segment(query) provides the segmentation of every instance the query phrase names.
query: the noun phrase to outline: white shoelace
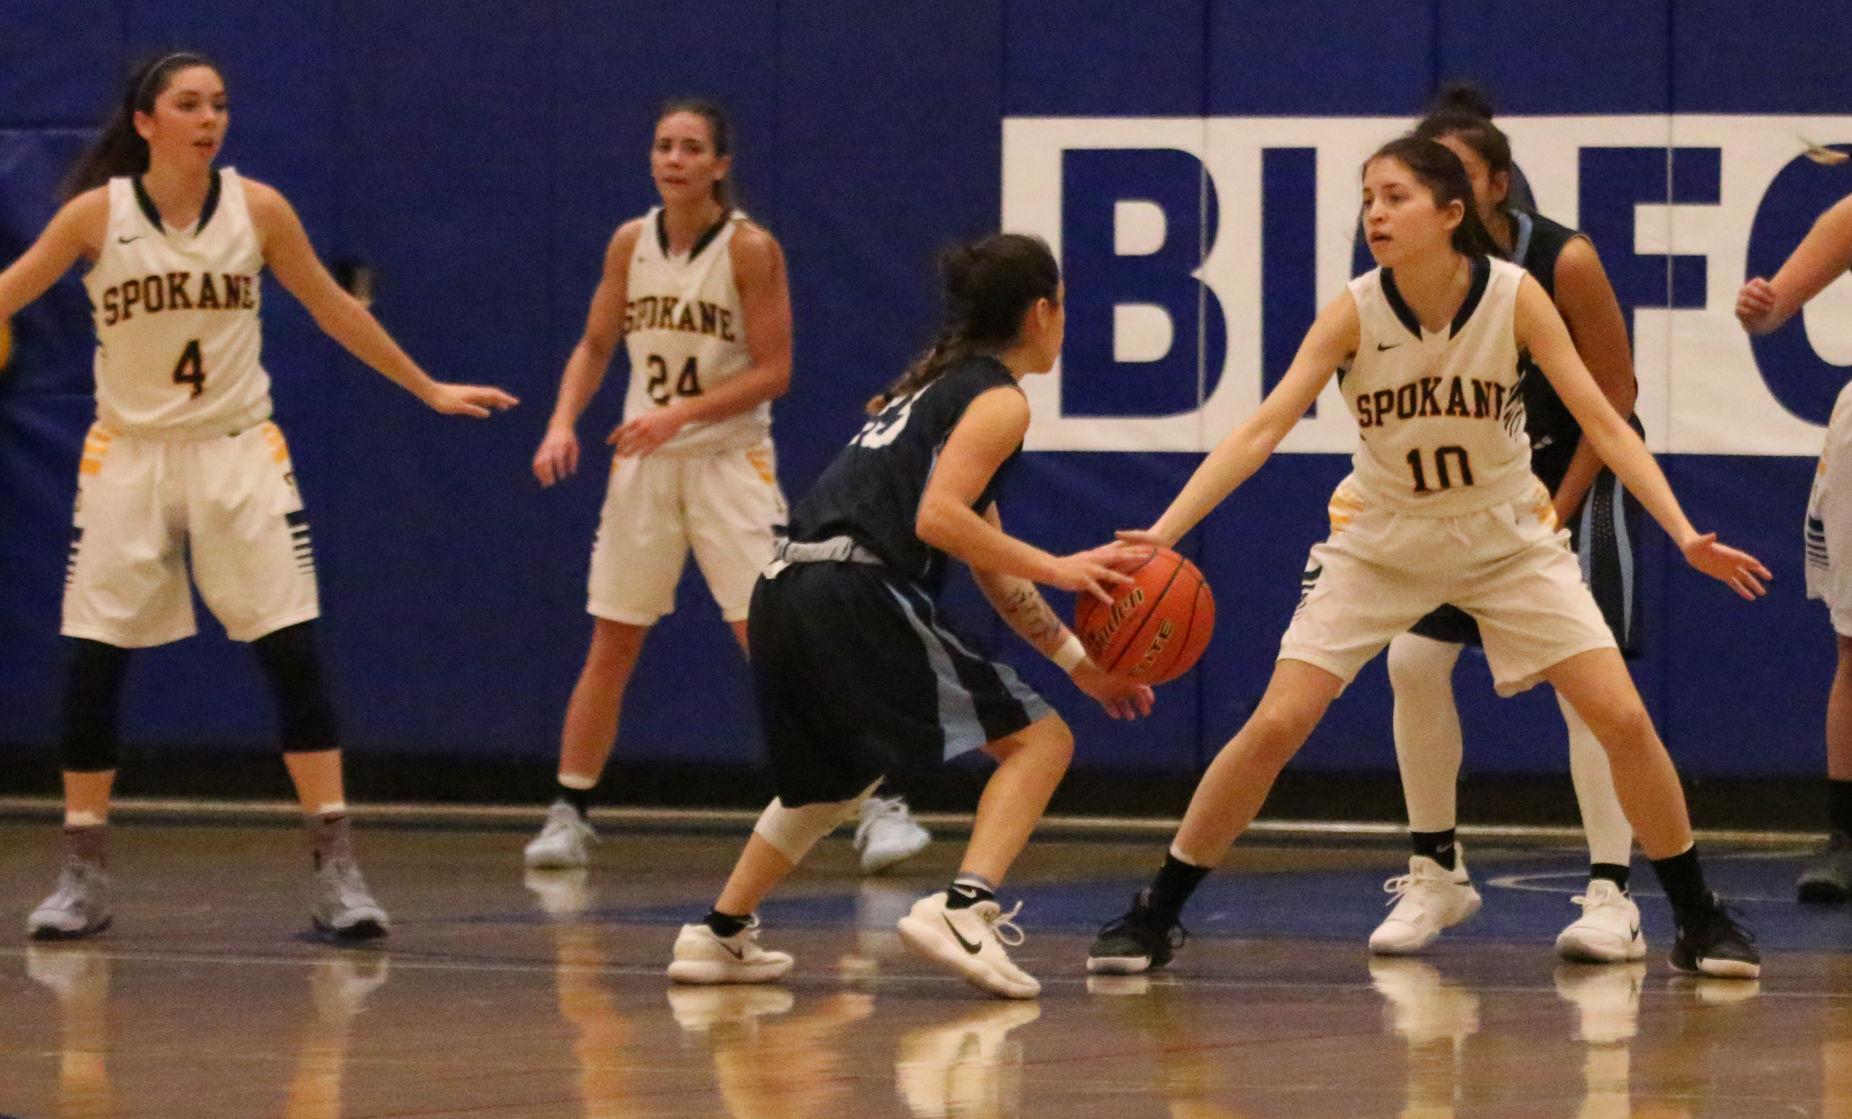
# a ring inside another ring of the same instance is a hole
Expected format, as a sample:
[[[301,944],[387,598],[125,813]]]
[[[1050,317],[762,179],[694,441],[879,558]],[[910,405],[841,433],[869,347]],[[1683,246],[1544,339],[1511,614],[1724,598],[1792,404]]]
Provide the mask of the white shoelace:
[[[1452,884],[1445,879],[1438,878],[1431,874],[1421,874],[1412,872],[1386,880],[1383,886],[1384,892],[1393,895],[1385,906],[1392,906],[1416,887],[1425,883],[1440,885]]]
[[[1024,943],[1026,935],[1022,929],[1013,922],[1022,907],[1022,902],[1018,902],[1008,913],[1001,912],[1000,905],[996,915],[983,918],[1000,943],[1008,947],[1017,947]]]

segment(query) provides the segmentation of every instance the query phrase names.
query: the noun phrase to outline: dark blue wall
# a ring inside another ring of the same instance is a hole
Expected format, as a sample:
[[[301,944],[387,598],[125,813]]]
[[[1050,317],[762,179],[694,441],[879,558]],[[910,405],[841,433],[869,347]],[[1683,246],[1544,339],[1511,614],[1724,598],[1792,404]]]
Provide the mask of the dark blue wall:
[[[1418,5],[1161,0],[1135,6],[1091,0],[878,5],[847,1],[436,3],[12,0],[0,52],[0,263],[19,254],[51,214],[53,185],[108,106],[127,59],[177,44],[201,47],[224,61],[235,113],[226,161],[288,194],[325,259],[361,258],[380,270],[376,314],[435,377],[500,383],[526,403],[489,424],[439,418],[337,350],[273,282],[266,305],[266,359],[316,527],[328,645],[354,750],[547,759],[588,632],[582,585],[604,469],[598,455],[572,484],[543,494],[527,471],[612,227],[652,203],[645,146],[656,103],[695,90],[734,108],[746,204],[785,242],[791,268],[798,354],[794,390],[775,410],[784,485],[799,493],[858,423],[861,404],[931,332],[934,248],[998,224],[1004,117],[1381,117],[1386,139],[1448,75],[1484,78],[1511,114],[1852,114],[1842,9],[1828,0],[1757,10],[1703,0],[1631,5],[1454,0]],[[1683,768],[1698,775],[1814,773],[1833,646],[1823,610],[1803,601],[1797,530],[1812,465],[1802,454],[1677,454],[1663,460],[1694,520],[1765,556],[1779,576],[1769,600],[1749,608],[1681,566],[1661,535],[1648,540],[1645,597],[1650,652],[1636,674]],[[1296,453],[1278,457],[1187,543],[1218,593],[1222,622],[1201,670],[1161,691],[1159,716],[1136,727],[1109,723],[956,588],[957,606],[1076,722],[1082,766],[1192,770],[1215,750],[1259,697],[1342,456]],[[0,381],[0,741],[44,745],[51,738],[60,652],[55,636],[75,466],[88,417],[89,330],[82,289],[73,276],[15,320],[17,357]],[[677,612],[654,634],[630,697],[620,750],[632,758],[757,762],[744,665],[697,577],[689,577]],[[1053,549],[1075,549],[1152,518],[1198,460],[1195,454],[1063,451],[1028,454],[1002,505],[1011,528]],[[248,657],[205,620],[202,637],[138,657],[126,719],[131,740],[238,750],[270,750],[269,710]],[[1069,407],[1109,414],[1196,407],[1198,351],[1176,350],[1178,378],[1120,391],[1109,369],[1110,304],[1139,297],[1137,275],[1102,269],[1097,282],[1134,285],[1087,301],[1083,230],[1074,226]],[[1312,158],[1280,148],[1269,160],[1268,384],[1311,314],[1312,270],[1290,247],[1312,236],[1310,199],[1293,193]],[[1523,772],[1562,768],[1561,726],[1547,695],[1493,702],[1481,660],[1461,670],[1471,768]],[[1387,682],[1374,665],[1339,704],[1298,765],[1389,769]],[[1799,332],[1757,354],[1787,407],[1817,423],[1844,375],[1815,357]],[[1852,190],[1852,172],[1822,173],[1774,201],[1752,265],[1777,263],[1823,201]],[[1069,157],[1071,222],[1112,208],[1114,175],[1145,172],[1090,153]],[[1582,216],[1630,239],[1632,204],[1667,198],[1663,172],[1616,194],[1584,194]],[[1646,307],[1705,301],[1702,273],[1669,280],[1658,258],[1632,257]],[[616,422],[620,392],[607,390],[580,428],[589,448]],[[1232,311],[1203,325],[1216,356],[1252,326]],[[1701,153],[1672,185],[1682,202],[1712,190]],[[1621,286],[1626,241],[1600,240]],[[1203,243],[1234,198],[1211,198]]]

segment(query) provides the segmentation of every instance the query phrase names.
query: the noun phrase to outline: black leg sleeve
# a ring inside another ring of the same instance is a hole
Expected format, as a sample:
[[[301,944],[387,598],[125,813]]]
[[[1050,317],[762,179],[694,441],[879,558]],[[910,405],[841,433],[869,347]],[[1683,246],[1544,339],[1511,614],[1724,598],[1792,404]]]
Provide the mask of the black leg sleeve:
[[[287,753],[324,751],[339,747],[338,729],[318,649],[314,621],[307,621],[275,631],[251,643],[275,697],[282,748]]]
[[[60,753],[62,769],[68,772],[106,772],[116,769],[118,760],[120,700],[130,653],[127,649],[92,640],[74,637],[70,642],[72,651],[64,695]]]

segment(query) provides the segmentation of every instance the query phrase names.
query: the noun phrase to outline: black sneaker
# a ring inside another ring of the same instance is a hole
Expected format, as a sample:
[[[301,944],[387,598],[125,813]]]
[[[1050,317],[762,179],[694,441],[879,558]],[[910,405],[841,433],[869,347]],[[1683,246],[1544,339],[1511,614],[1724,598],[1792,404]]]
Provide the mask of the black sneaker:
[[[1679,972],[1725,978],[1755,979],[1760,975],[1760,957],[1753,945],[1754,938],[1713,895],[1713,907],[1690,926],[1680,924],[1669,958],[1672,967]]]
[[[1187,931],[1175,920],[1166,920],[1152,913],[1148,905],[1150,892],[1148,888],[1135,896],[1131,911],[1104,925],[1089,954],[1087,968],[1089,972],[1099,974],[1136,974],[1167,965],[1187,938]]]
[[[1852,899],[1852,837],[1843,832],[1833,831],[1825,848],[1806,867],[1797,880],[1798,901],[1805,903],[1840,904]]]

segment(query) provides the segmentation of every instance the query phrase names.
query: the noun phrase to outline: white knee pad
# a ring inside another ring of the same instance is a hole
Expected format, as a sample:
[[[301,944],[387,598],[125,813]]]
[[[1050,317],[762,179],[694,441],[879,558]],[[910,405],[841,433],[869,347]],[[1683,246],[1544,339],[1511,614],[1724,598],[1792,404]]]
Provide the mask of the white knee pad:
[[[794,809],[785,807],[780,798],[773,798],[752,830],[794,864],[800,863],[814,844],[856,813],[861,803],[879,784],[878,780],[857,796],[846,801],[816,803]]]

